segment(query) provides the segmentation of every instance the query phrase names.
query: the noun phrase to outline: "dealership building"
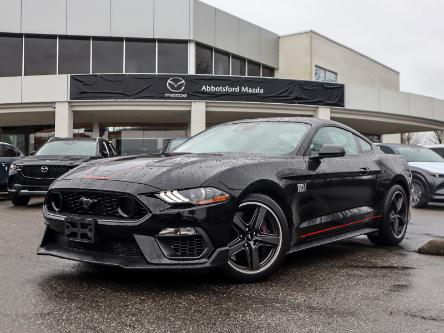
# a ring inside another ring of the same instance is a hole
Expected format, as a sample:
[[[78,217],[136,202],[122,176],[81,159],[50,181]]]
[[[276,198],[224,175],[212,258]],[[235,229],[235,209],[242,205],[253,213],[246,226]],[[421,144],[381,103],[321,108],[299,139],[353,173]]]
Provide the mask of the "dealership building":
[[[102,136],[111,140],[122,154],[156,151],[162,147],[165,139],[196,134],[210,126],[239,119],[278,116],[308,116],[335,120],[346,124],[376,140],[399,141],[399,133],[435,130],[444,130],[444,100],[399,91],[400,74],[395,70],[321,34],[311,31],[282,36],[196,0],[0,0],[0,140],[15,144],[26,153],[33,151],[50,137]]]

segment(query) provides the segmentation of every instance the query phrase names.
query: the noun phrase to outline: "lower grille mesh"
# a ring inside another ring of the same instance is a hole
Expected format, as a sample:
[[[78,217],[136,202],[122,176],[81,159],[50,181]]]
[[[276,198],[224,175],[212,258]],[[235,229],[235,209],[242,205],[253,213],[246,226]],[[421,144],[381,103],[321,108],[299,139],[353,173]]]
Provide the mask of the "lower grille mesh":
[[[109,254],[121,256],[138,257],[144,257],[140,249],[135,241],[126,241],[106,240],[101,242],[95,243],[83,243],[69,240],[63,234],[56,233],[54,236],[54,242],[57,247],[74,250],[81,251],[96,252],[105,254]]]
[[[207,246],[205,241],[201,235],[195,236],[169,237],[162,237],[160,241],[170,248],[173,257],[181,257],[196,258],[201,256],[206,250]]]

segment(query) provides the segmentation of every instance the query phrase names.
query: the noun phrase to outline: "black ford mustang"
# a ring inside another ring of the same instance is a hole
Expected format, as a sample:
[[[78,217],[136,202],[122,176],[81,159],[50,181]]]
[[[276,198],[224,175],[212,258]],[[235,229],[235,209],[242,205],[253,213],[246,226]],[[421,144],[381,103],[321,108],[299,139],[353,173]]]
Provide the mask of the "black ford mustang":
[[[192,138],[170,154],[126,157],[90,162],[71,171],[53,183],[46,197],[44,211],[47,228],[38,253],[85,262],[110,265],[136,269],[202,269],[216,267],[222,268],[232,278],[243,281],[255,281],[265,277],[277,268],[288,253],[364,234],[375,244],[398,245],[405,236],[410,216],[410,197],[411,175],[406,161],[398,156],[385,155],[364,137],[352,129],[335,122],[301,118],[279,118],[241,121],[216,126]]]

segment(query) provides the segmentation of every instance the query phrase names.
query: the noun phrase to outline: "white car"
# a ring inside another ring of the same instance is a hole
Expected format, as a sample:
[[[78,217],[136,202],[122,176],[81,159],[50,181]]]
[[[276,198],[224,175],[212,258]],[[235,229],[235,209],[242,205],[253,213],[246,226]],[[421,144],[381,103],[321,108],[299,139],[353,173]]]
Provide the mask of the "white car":
[[[418,208],[425,207],[431,201],[444,200],[444,158],[434,151],[426,147],[400,144],[379,144],[377,145],[385,154],[394,154],[403,156],[407,161],[412,172],[413,179],[411,193],[412,207]]]

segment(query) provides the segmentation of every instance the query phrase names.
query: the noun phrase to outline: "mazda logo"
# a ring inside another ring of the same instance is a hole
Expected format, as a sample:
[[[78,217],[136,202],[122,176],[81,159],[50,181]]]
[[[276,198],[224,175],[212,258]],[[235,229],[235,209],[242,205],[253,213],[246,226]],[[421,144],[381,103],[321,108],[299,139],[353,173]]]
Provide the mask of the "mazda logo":
[[[81,197],[79,200],[80,206],[87,210],[89,210],[92,206],[94,204],[98,201],[97,200],[91,199],[85,197]]]
[[[47,173],[48,171],[48,167],[46,166],[42,166],[40,169],[42,173]]]
[[[172,92],[179,93],[183,91],[184,90],[186,85],[185,80],[179,77],[172,77],[174,78],[170,78],[167,82],[167,88]]]

